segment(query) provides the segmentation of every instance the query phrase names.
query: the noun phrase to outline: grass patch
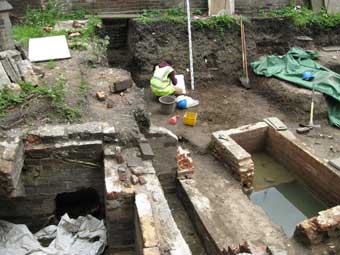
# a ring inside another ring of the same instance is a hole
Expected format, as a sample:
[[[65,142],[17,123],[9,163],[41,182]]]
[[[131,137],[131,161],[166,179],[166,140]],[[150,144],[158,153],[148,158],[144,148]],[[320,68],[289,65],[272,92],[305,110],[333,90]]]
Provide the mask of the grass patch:
[[[84,19],[88,12],[85,10],[80,10],[68,12],[64,11],[64,0],[49,0],[45,3],[46,9],[44,11],[36,9],[27,9],[25,16],[23,19],[23,24],[31,26],[37,26],[41,27],[48,26],[54,26],[57,21],[63,20]]]
[[[84,19],[88,13],[84,10],[73,11],[68,13],[63,10],[64,1],[60,0],[49,0],[46,4],[46,10],[28,9],[25,16],[20,24],[13,27],[13,38],[27,48],[29,39],[34,38],[50,36],[63,35],[67,36],[68,31],[63,30],[59,31],[55,31],[53,28],[51,32],[44,31],[44,27],[53,27],[58,21],[67,20]],[[101,21],[98,17],[92,16],[88,19],[88,23],[86,27],[82,29],[81,33],[81,37],[76,37],[69,41],[82,42],[75,45],[87,45],[95,35],[96,28],[101,26]]]
[[[58,113],[69,121],[73,121],[81,117],[81,112],[79,109],[71,107],[65,103],[66,94],[65,85],[67,81],[64,79],[56,79],[55,83],[51,87],[43,86],[35,86],[30,83],[24,83],[20,84],[21,90],[19,95],[14,94],[13,92],[8,89],[3,89],[0,93],[0,116],[4,116],[9,108],[13,108],[23,103],[27,102],[27,99],[35,96],[39,96],[49,98],[53,107],[56,111]]]
[[[49,70],[53,70],[56,66],[57,65],[55,61],[51,60],[46,64],[46,66]]]
[[[146,24],[151,23],[156,23],[167,22],[185,25],[187,24],[187,19],[185,9],[178,8],[174,9],[167,10],[162,12],[157,10],[145,11],[140,17],[136,18],[136,21]],[[232,16],[225,15],[223,16],[211,17],[205,18],[193,19],[192,22],[193,27],[198,30],[208,29],[211,30],[216,30],[222,33],[227,29],[233,28],[233,25],[238,24],[238,19]],[[199,15],[202,13],[200,10],[194,10],[192,14]]]
[[[167,22],[175,23],[180,24],[185,24],[186,22],[186,14],[183,9],[179,8],[173,8],[175,9],[164,10],[166,11],[150,10],[144,11],[143,14],[136,18],[137,21],[146,24],[150,23]]]
[[[13,33],[13,38],[23,46],[23,47],[27,48],[28,46],[28,42],[30,38],[36,38],[50,36],[63,35],[67,35],[67,31],[51,31],[50,33],[44,32],[42,27],[25,25],[17,25],[15,26],[14,26],[12,31]]]
[[[261,13],[261,16],[272,17],[286,17],[291,18],[296,26],[301,27],[315,27],[327,30],[338,27],[340,26],[340,13],[334,14],[328,14],[324,8],[319,12],[314,12],[306,7],[303,7],[299,10],[297,10],[293,7],[286,7],[281,9],[276,10],[266,13]]]

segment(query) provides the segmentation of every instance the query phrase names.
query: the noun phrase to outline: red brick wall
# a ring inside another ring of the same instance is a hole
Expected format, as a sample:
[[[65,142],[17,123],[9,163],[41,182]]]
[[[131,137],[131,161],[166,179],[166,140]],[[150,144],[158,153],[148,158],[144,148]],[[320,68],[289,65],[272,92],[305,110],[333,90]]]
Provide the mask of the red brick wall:
[[[12,5],[14,9],[12,12],[13,14],[17,15],[21,15],[25,13],[28,6],[31,8],[39,8],[40,4],[40,0],[8,0],[8,2]]]
[[[184,6],[185,0],[75,0],[67,1],[65,0],[66,6],[67,8],[76,9],[85,9],[92,10],[97,13],[98,12],[140,12],[145,9],[162,9],[178,7]],[[15,8],[14,13],[19,15],[23,14],[28,6],[34,7],[35,8],[39,7],[40,0],[8,0],[13,6]],[[207,4],[208,0],[191,0],[192,9],[193,8],[207,9]]]

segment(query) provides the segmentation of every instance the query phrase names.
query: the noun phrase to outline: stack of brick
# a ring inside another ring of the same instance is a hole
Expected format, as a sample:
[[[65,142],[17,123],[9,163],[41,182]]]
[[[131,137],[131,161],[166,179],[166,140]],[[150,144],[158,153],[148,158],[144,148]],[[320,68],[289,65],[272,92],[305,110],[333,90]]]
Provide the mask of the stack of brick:
[[[225,165],[231,170],[236,179],[240,181],[243,189],[245,193],[252,192],[253,188],[254,164],[250,154],[246,151],[231,138],[223,134],[223,130],[212,134],[211,146],[214,156],[220,160]]]
[[[188,150],[184,150],[182,147],[178,146],[177,149],[177,154],[176,156],[178,168],[177,175],[177,177],[181,178],[184,177],[189,177],[194,171],[193,161]]]
[[[330,209],[323,211],[319,212],[319,216],[308,219],[298,224],[295,230],[294,237],[299,241],[305,244],[310,245],[320,244],[322,242],[327,239],[331,239],[338,240],[340,239],[340,206],[337,206]]]

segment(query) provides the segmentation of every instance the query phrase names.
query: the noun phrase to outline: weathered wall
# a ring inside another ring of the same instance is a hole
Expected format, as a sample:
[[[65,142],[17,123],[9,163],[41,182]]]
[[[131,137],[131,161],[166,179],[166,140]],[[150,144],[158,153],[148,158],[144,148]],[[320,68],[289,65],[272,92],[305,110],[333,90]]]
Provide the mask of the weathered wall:
[[[88,144],[80,142],[79,143],[57,149],[52,146],[34,146],[31,148],[26,148],[26,157],[24,167],[22,174],[22,181],[24,185],[26,196],[21,198],[14,198],[10,199],[0,198],[0,218],[6,220],[16,223],[24,223],[34,230],[38,229],[48,222],[48,217],[53,216],[55,208],[55,199],[57,194],[67,192],[73,192],[81,189],[90,187],[95,189],[102,198],[104,194],[104,172],[102,166],[102,143],[98,141]],[[80,161],[84,161],[99,164],[95,167],[74,162],[71,160]]]
[[[28,7],[33,8],[39,8],[40,6],[40,0],[8,0],[8,2],[12,5],[14,9],[12,12],[15,15],[21,15],[25,13]]]

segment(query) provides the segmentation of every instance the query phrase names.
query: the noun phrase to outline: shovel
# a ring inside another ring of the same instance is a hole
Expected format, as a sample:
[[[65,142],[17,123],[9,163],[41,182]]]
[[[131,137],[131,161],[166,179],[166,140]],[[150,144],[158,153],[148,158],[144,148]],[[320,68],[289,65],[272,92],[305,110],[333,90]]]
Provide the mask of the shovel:
[[[310,118],[308,126],[311,129],[315,128],[319,128],[322,126],[318,125],[315,125],[314,122],[314,105],[315,89],[315,85],[313,82],[312,91],[311,107],[310,112]]]
[[[315,93],[315,85],[313,82],[312,89],[312,96],[311,101],[310,114],[309,123],[307,124],[300,124],[300,127],[307,128],[310,130],[314,128],[321,128],[321,125],[318,125],[314,124],[314,109],[315,105],[314,101]]]
[[[241,17],[240,23],[241,33],[242,51],[242,57],[243,71],[243,75],[240,79],[241,84],[246,88],[250,89],[248,70],[247,51],[246,40],[245,35],[245,31],[243,21]]]

